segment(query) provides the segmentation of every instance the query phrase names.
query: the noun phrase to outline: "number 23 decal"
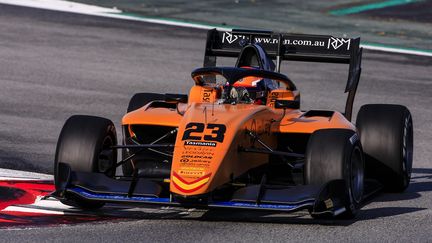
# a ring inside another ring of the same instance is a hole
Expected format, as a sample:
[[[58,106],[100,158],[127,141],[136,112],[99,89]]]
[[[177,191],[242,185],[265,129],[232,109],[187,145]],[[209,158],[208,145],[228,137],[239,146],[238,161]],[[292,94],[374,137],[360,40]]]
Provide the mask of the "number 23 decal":
[[[186,128],[182,138],[182,140],[200,140],[205,139],[203,140],[208,141],[223,142],[224,139],[224,135],[226,131],[226,126],[222,124],[215,124],[209,123],[206,128],[204,123],[187,123]],[[206,131],[203,137],[201,134],[204,132],[205,129]]]

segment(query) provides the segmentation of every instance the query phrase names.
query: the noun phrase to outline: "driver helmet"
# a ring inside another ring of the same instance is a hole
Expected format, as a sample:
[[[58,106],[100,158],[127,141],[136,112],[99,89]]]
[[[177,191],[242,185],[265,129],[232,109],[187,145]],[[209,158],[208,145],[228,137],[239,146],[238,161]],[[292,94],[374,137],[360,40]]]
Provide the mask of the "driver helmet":
[[[249,76],[247,77],[245,77],[237,81],[233,84],[233,87],[242,87],[250,89],[257,89],[261,88],[265,89],[264,85],[263,84],[264,79],[259,77]],[[248,66],[243,66],[240,68],[247,69],[256,69],[256,68]]]
[[[265,104],[267,92],[269,88],[266,84],[266,80],[260,77],[248,76],[237,81],[232,85],[231,96],[245,96],[251,101],[249,103],[261,104]],[[247,66],[243,66],[240,68],[251,69],[256,69],[253,67]],[[238,95],[234,94],[238,93]],[[242,99],[245,100],[245,98]]]

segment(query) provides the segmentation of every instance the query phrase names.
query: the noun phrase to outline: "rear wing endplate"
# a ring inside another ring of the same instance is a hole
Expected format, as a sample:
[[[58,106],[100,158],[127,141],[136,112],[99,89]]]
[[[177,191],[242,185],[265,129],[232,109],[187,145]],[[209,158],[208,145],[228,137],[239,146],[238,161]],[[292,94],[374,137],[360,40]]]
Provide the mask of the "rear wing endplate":
[[[216,61],[217,57],[238,57],[242,48],[248,44],[259,44],[267,53],[269,57],[277,61],[277,71],[279,71],[281,60],[294,61],[337,63],[349,64],[349,72],[345,92],[349,92],[346,106],[345,115],[350,121],[352,112],[352,105],[360,77],[361,69],[362,48],[360,48],[360,38],[345,38],[322,35],[312,35],[281,33],[269,31],[241,30],[233,30],[230,32],[213,29],[208,31],[204,62],[204,67],[211,67],[216,66]]]

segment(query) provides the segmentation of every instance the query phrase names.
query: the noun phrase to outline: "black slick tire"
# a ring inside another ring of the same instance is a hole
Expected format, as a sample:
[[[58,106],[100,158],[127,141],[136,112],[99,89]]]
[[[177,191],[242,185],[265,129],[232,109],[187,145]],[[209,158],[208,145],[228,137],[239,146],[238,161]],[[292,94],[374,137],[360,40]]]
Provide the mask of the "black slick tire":
[[[380,181],[384,186],[386,191],[395,192],[403,192],[408,186],[410,181],[411,175],[413,156],[413,124],[410,111],[404,106],[399,105],[379,104],[369,104],[361,107],[357,117],[356,124],[365,155],[366,171],[366,176]]]
[[[316,185],[324,185],[333,180],[343,179],[345,182],[345,195],[341,195],[341,197],[347,198],[347,205],[344,204],[346,211],[337,217],[339,218],[351,218],[355,217],[362,199],[364,187],[364,163],[362,149],[357,135],[354,131],[345,129],[324,129],[315,131],[311,136],[308,142],[306,153],[306,158],[304,172],[305,180],[305,184]],[[311,215],[315,218],[327,218],[328,215]]]
[[[107,119],[99,117],[82,115],[74,115],[66,121],[62,129],[58,140],[55,157],[54,170],[54,178],[56,183],[58,163],[65,163],[70,166],[72,171],[79,172],[87,172],[102,173],[117,161],[117,151],[109,148],[117,143],[116,131],[113,123]],[[104,203],[85,200],[72,195],[65,195],[66,199],[62,201],[65,204],[86,209],[94,209],[102,207]],[[114,175],[114,171],[109,174],[109,176]]]

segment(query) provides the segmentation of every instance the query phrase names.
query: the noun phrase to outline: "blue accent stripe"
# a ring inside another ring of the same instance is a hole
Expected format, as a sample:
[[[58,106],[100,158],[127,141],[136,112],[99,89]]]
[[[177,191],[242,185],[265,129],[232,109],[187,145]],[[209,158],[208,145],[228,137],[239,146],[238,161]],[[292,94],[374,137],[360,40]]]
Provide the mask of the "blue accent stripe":
[[[211,206],[222,207],[244,208],[257,209],[278,210],[285,211],[291,211],[309,206],[313,206],[313,202],[306,203],[300,204],[271,204],[263,203],[259,204],[244,202],[214,202],[216,203],[212,203],[208,206],[213,207]]]
[[[126,195],[112,194],[100,194],[91,192],[81,188],[75,187],[73,188],[69,188],[68,190],[76,193],[86,198],[99,200],[122,201],[128,202],[133,201],[139,202],[158,203],[168,203],[170,202],[169,198],[165,198],[147,197],[137,196],[127,197]]]
[[[174,202],[170,202],[170,198],[163,198],[149,197],[137,196],[127,197],[126,195],[112,194],[100,194],[88,191],[82,188],[76,187],[66,189],[69,191],[77,194],[89,199],[105,201],[120,202],[133,202],[140,203],[168,205],[177,206],[181,206],[181,204]],[[262,203],[258,204],[250,202],[213,202],[207,205],[202,205],[203,207],[207,207],[211,208],[214,207],[251,209],[271,210],[288,211],[300,210],[306,207],[312,207],[315,201],[311,199],[312,200],[307,201],[297,204],[276,204]],[[196,205],[199,207],[200,205]]]

